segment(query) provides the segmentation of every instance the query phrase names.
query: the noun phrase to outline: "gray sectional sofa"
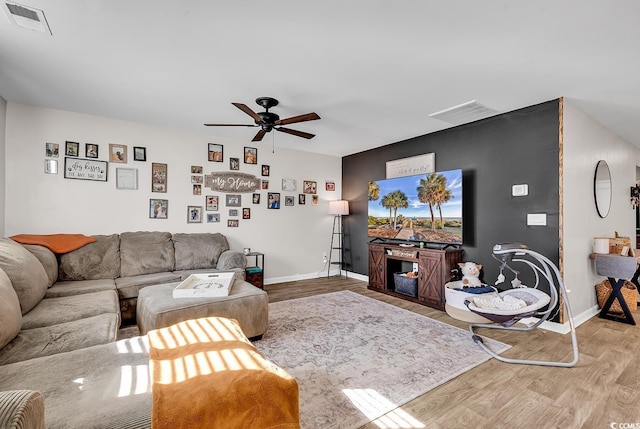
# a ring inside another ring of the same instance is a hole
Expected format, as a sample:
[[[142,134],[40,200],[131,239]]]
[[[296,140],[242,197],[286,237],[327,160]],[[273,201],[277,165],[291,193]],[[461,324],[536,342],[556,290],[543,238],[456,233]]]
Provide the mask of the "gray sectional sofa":
[[[235,271],[243,280],[246,258],[241,252],[231,251],[224,234],[175,234],[147,231],[95,236],[96,241],[64,254],[55,254],[44,246],[23,245],[7,238],[0,239],[0,391],[33,390],[43,392],[45,402],[55,410],[47,413],[47,427],[101,427],[100,420],[93,418],[103,412],[111,415],[107,427],[146,427],[148,420],[148,396],[120,398],[115,386],[122,385],[123,367],[137,368],[148,363],[144,337],[115,342],[122,320],[135,321],[135,307],[139,289],[147,286],[181,281],[191,273],[216,271]],[[0,428],[12,417],[3,412],[16,406],[15,398],[29,396],[12,394],[0,396]],[[86,400],[96,401],[85,406],[99,407],[82,413],[75,411]],[[122,412],[139,410],[142,406],[147,411],[126,417]],[[112,421],[115,415],[124,419],[122,424]],[[101,385],[85,385],[91,380],[97,380]],[[99,399],[109,395],[109,401],[101,403]]]

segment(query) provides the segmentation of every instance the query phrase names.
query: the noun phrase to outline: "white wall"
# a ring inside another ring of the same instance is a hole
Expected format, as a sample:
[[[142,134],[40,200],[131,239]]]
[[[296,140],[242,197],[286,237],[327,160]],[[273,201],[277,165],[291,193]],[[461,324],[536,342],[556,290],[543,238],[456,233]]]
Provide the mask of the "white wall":
[[[5,176],[6,140],[6,124],[7,102],[4,98],[0,96],[0,236],[4,236],[5,214],[5,204],[6,206],[5,198],[6,180]]]
[[[239,250],[246,247],[265,253],[265,275],[267,283],[316,276],[325,269],[321,252],[328,252],[333,218],[327,215],[328,200],[341,199],[341,158],[277,148],[277,138],[296,138],[277,135],[274,154],[270,137],[261,142],[215,138],[206,134],[190,134],[176,130],[8,102],[7,107],[6,134],[6,185],[5,236],[23,233],[49,234],[61,233],[106,234],[140,230],[156,230],[174,232],[220,232],[226,235],[232,249]],[[229,170],[229,157],[241,158],[241,171],[261,177],[261,164],[270,164],[269,192],[281,192],[282,201],[280,210],[266,208],[267,191],[262,191],[261,205],[252,205],[251,194],[242,194],[242,206],[251,208],[251,220],[239,219],[240,228],[227,228],[228,208],[224,206],[224,194],[204,189],[201,196],[192,195],[190,165],[202,165],[205,173]],[[109,163],[108,182],[65,179],[63,173],[65,140],[80,142],[80,155],[84,157],[84,143],[99,144],[99,160],[108,160],[108,143],[127,145],[129,162],[125,164]],[[187,205],[204,206],[207,194],[220,196],[220,223],[187,224]],[[168,193],[151,193],[151,162],[168,163]],[[117,190],[115,186],[115,167],[138,168],[138,190]],[[60,144],[59,175],[44,174],[45,142]],[[299,206],[297,197],[304,179],[318,182],[319,205],[313,207],[309,197],[306,205]],[[149,219],[149,201],[152,197],[169,199],[168,219]],[[224,163],[207,162],[207,146],[210,142],[224,145]],[[243,146],[258,147],[258,165],[251,165],[242,163]],[[281,191],[281,178],[293,178],[298,180],[298,191],[287,193]],[[147,162],[133,161],[132,146],[147,147]],[[325,179],[336,182],[336,191],[327,193],[324,189]],[[284,206],[284,195],[295,195],[295,207]],[[300,139],[301,148],[306,141]]]
[[[638,149],[618,137],[609,130],[573,105],[565,97],[564,102],[564,160],[563,165],[564,199],[563,204],[564,278],[567,288],[571,290],[569,297],[574,317],[580,322],[598,311],[594,286],[604,279],[596,274],[593,261],[588,257],[592,251],[593,238],[597,236],[612,237],[616,231],[622,236],[629,236],[635,246],[635,213],[630,203],[630,187],[634,185],[636,180],[636,161],[638,157]],[[599,160],[606,160],[611,171],[613,192],[610,212],[606,218],[600,218],[597,213],[594,202],[593,182],[596,165]]]

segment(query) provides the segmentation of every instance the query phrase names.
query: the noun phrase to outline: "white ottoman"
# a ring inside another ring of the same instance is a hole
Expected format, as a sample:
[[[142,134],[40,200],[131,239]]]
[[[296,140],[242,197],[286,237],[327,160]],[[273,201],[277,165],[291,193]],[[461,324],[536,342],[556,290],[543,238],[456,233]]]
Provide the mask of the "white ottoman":
[[[172,283],[150,286],[141,289],[139,293],[136,311],[137,323],[141,334],[145,335],[149,330],[164,328],[186,320],[215,316],[237,320],[245,335],[251,339],[260,339],[267,329],[268,319],[268,297],[266,292],[244,281],[236,279],[228,296],[216,297],[173,298],[172,291],[180,283]]]

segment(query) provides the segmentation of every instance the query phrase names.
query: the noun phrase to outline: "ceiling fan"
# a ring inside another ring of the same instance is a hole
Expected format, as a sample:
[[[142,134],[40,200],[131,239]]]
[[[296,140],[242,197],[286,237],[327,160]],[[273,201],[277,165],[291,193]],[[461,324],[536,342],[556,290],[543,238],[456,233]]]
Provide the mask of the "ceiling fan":
[[[321,119],[315,112],[304,114],[282,119],[276,114],[268,111],[271,108],[279,104],[278,100],[270,97],[260,97],[255,100],[257,104],[264,108],[266,112],[255,112],[245,104],[239,103],[231,103],[235,106],[253,118],[256,123],[251,125],[239,124],[203,124],[206,126],[233,126],[256,127],[262,127],[251,141],[261,141],[266,133],[274,129],[285,133],[308,139],[312,138],[316,135],[283,127],[282,125]]]

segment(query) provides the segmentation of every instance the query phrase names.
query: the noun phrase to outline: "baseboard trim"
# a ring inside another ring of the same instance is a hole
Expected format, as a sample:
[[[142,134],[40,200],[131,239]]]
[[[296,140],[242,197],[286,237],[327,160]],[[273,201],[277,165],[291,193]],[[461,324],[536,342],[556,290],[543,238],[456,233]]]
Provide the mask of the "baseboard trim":
[[[268,285],[295,281],[312,279],[316,278],[327,277],[327,271],[321,271],[323,272],[318,272],[303,274],[298,274],[290,276],[277,277],[269,278],[265,278],[264,283],[266,285]],[[329,272],[329,277],[341,275],[345,277],[368,282],[368,277],[360,274],[346,271],[338,271],[337,269]]]

